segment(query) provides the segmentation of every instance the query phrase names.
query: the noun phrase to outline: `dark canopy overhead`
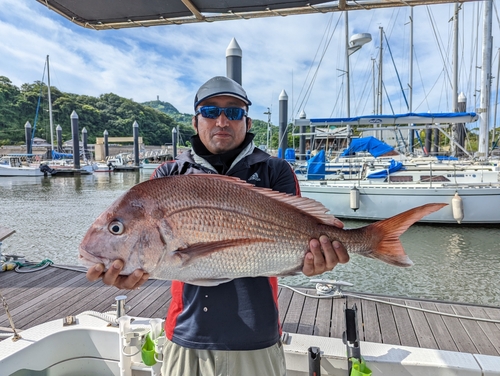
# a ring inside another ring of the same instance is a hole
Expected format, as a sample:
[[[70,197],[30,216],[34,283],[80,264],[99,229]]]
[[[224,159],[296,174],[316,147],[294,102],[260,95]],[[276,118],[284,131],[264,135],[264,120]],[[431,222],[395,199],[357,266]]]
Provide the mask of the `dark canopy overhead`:
[[[97,30],[175,24],[268,17],[298,14],[321,13],[348,10],[370,9],[448,3],[478,1],[476,0],[358,0],[354,1],[346,0],[330,1],[316,0],[172,0],[36,0],[51,9],[79,25],[86,28],[92,28]]]

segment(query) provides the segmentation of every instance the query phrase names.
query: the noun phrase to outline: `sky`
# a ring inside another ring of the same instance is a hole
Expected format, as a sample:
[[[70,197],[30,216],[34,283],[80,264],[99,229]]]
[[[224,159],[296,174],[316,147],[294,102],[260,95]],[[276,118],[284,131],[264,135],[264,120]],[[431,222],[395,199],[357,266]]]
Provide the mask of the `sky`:
[[[95,96],[111,93],[140,102],[159,99],[172,104],[182,113],[193,114],[193,98],[199,86],[213,76],[226,74],[226,50],[233,37],[242,49],[242,84],[253,104],[249,113],[252,118],[268,121],[268,116],[263,112],[271,112],[271,124],[279,124],[279,98],[283,91],[288,95],[288,119],[298,118],[302,110],[308,118],[346,117],[348,101],[351,116],[372,114],[377,104],[372,81],[378,82],[378,73],[381,27],[384,31],[382,67],[384,87],[382,114],[408,113],[410,73],[410,7],[348,12],[349,35],[370,33],[373,40],[349,57],[350,90],[349,102],[346,94],[345,33],[345,15],[341,12],[245,20],[98,31],[82,28],[33,0],[0,0],[0,76],[7,76],[15,86],[42,80],[47,55],[49,55],[51,85],[64,92]],[[411,108],[413,112],[448,112],[452,110],[452,25],[453,4],[414,7],[413,76]],[[465,3],[459,17],[459,90],[467,96],[467,112],[479,108],[480,70],[482,63],[482,14],[484,3],[480,2]],[[494,115],[500,33],[497,7],[494,1],[492,33],[493,37],[492,60],[491,123]]]

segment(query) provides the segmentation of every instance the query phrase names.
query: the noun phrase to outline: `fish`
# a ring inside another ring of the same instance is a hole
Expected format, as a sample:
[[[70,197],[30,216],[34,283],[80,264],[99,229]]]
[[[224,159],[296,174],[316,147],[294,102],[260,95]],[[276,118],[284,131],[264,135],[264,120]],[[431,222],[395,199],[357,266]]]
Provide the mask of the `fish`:
[[[302,269],[310,240],[325,235],[342,243],[348,252],[380,260],[389,264],[401,267],[411,266],[412,262],[405,252],[399,237],[415,222],[447,205],[443,203],[427,204],[360,228],[344,229],[338,227],[338,221],[323,204],[312,199],[278,192],[265,188],[260,188],[234,177],[213,174],[187,174],[152,179],[133,186],[107,208],[91,225],[79,246],[79,259],[83,265],[90,266],[101,262],[107,270],[115,259],[120,259],[124,262],[123,275],[128,275],[137,269],[142,269],[155,279],[180,281],[201,286],[214,286],[237,278],[267,276],[285,276],[299,273]]]

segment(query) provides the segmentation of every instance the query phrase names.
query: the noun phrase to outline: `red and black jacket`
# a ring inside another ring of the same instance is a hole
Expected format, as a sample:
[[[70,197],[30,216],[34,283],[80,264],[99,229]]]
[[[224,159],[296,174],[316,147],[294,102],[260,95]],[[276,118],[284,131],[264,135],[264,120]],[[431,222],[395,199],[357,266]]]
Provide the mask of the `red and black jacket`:
[[[258,277],[256,278],[241,278],[213,287],[196,286],[177,281],[172,281],[172,299],[168,312],[165,325],[166,336],[176,344],[189,348],[215,350],[254,350],[269,347],[277,343],[281,334],[277,303],[277,278]],[[259,187],[263,187],[290,194],[299,194],[298,182],[290,166],[285,160],[272,157],[257,148],[250,148],[242,159],[230,168],[227,175],[237,177]],[[191,150],[180,155],[176,160],[165,163],[153,173],[152,178],[181,174],[204,173],[217,173],[204,163],[196,163]]]

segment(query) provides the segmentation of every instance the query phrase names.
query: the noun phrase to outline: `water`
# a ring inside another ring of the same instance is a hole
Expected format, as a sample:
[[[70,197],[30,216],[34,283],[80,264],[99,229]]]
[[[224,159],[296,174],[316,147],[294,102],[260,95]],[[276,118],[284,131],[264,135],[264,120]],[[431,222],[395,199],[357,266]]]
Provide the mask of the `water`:
[[[323,274],[323,278],[342,280],[354,283],[353,291],[364,292],[492,305],[500,306],[500,228],[427,225],[413,225],[401,238],[407,253],[415,264],[412,268],[396,268],[381,262],[354,255],[350,263],[338,266],[331,272]],[[86,231],[96,217],[103,211],[122,193],[132,186],[149,178],[150,171],[132,172],[99,173],[80,177],[18,178],[0,177],[0,225],[16,230],[15,234],[3,241],[2,252],[10,254],[24,255],[29,261],[40,261],[47,258],[59,264],[78,264],[78,246]],[[307,277],[301,276],[283,278],[281,282],[293,285],[312,286]],[[346,221],[346,227],[357,227],[367,223],[356,221]]]

